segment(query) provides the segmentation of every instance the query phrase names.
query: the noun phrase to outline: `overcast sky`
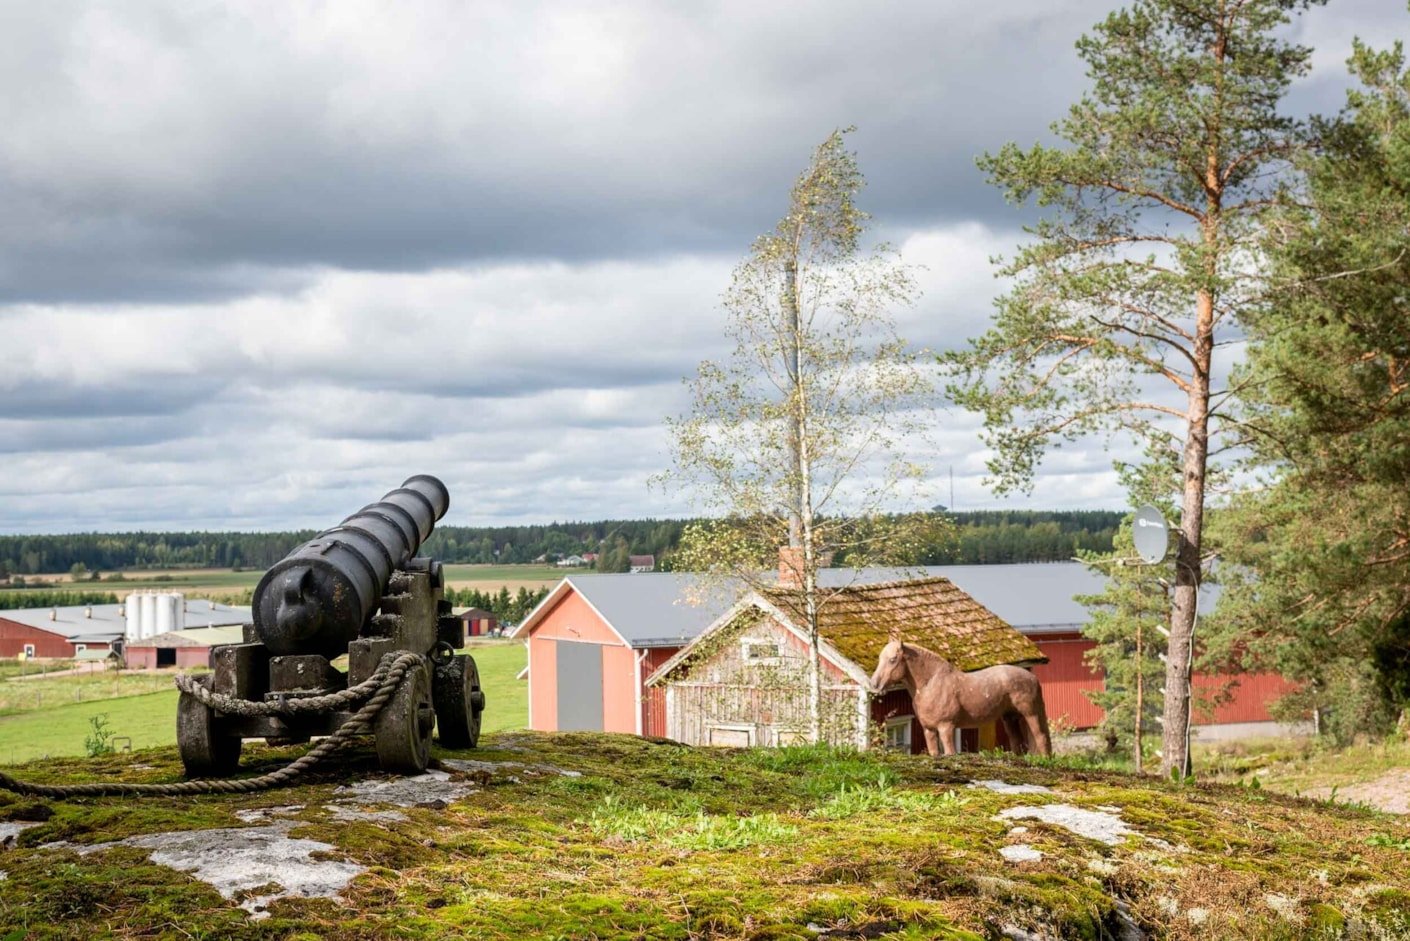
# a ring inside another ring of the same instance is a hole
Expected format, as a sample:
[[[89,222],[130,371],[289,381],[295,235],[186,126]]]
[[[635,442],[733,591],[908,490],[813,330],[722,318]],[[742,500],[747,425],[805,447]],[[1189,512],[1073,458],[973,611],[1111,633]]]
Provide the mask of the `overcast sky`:
[[[1010,140],[1033,142],[1086,85],[1072,43],[1115,5],[1109,0],[914,0],[892,3],[404,2],[0,2],[0,532],[326,526],[415,471],[439,474],[452,489],[451,523],[478,524],[685,514],[689,497],[646,486],[667,463],[662,419],[684,408],[681,379],[722,348],[719,296],[754,237],[772,226],[812,148],[836,126],[858,125],[851,139],[869,183],[862,202],[908,262],[923,265],[921,304],[898,315],[903,336],[941,350],[983,330],[997,288],[988,259],[1015,246],[1024,217],[984,184],[973,158]],[[982,486],[984,457],[974,417],[938,410],[926,456],[944,503],[953,466],[957,507],[1120,507],[1124,501],[1101,445],[1054,453],[1030,497],[1000,502]],[[1297,24],[1299,38],[1317,49],[1314,73],[1295,90],[1296,109],[1335,110],[1344,96],[1344,63],[1354,34],[1384,45],[1410,31],[1404,0],[1334,0]]]

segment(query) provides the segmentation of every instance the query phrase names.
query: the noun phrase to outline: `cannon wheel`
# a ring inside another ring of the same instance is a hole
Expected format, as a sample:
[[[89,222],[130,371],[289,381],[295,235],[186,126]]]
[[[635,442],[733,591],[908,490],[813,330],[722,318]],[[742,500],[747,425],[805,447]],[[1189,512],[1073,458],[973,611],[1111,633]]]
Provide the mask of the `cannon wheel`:
[[[449,662],[435,667],[432,689],[436,714],[438,739],[443,747],[456,749],[475,748],[478,742],[485,699],[474,658],[467,654],[453,656]]]
[[[375,745],[381,769],[391,772],[424,772],[429,762],[431,734],[434,726],[434,713],[431,697],[432,683],[429,669],[424,662],[408,671],[394,694],[377,715],[374,725]]]
[[[179,698],[177,712],[177,736],[180,755],[187,777],[226,777],[237,771],[243,742],[238,735],[223,734],[215,711],[184,691]],[[202,676],[196,680],[206,687],[210,686],[212,676]]]

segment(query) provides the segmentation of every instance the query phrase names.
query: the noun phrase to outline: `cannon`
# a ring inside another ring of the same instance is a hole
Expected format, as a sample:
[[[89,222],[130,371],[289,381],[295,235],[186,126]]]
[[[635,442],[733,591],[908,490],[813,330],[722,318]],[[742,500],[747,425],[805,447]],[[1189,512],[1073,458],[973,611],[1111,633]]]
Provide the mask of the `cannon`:
[[[445,600],[442,564],[416,554],[449,507],[449,491],[437,478],[421,474],[298,547],[265,573],[254,592],[251,624],[245,626],[243,643],[212,647],[212,673],[198,680],[214,697],[183,691],[177,705],[178,748],[188,777],[225,777],[236,771],[244,738],[263,738],[271,744],[295,744],[333,733],[351,720],[357,708],[345,702],[322,710],[319,704],[372,679],[387,653],[409,653],[419,656],[371,724],[379,765],[389,772],[420,773],[427,767],[433,730],[446,748],[470,748],[477,745],[485,699],[473,657],[455,652],[464,646],[464,627]],[[288,709],[291,700],[307,699],[309,709]],[[333,663],[346,654],[346,673]]]

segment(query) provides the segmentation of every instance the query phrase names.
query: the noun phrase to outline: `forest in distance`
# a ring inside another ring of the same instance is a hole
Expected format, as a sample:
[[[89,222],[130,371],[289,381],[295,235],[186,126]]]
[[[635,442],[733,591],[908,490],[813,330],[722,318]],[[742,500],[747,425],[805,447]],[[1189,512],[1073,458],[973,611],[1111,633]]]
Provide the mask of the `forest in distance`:
[[[88,574],[152,568],[207,568],[266,569],[316,532],[304,530],[285,532],[138,532],[0,536],[0,579],[45,573],[67,572],[81,565]],[[448,564],[512,564],[548,561],[586,553],[599,554],[599,571],[625,571],[628,555],[654,555],[658,570],[672,569],[672,555],[689,520],[643,519],[496,527],[438,527],[421,551]],[[1098,510],[1077,511],[1007,510],[945,513],[950,522],[945,538],[925,547],[917,564],[985,564],[1066,561],[1083,552],[1110,552],[1123,512]]]

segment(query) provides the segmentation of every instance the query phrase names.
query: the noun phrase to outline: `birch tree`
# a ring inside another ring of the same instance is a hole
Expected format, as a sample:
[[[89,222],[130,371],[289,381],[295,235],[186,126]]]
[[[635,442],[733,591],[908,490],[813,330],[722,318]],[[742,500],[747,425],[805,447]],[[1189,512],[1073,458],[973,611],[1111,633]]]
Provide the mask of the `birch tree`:
[[[960,403],[983,413],[999,490],[1028,486],[1045,449],[1064,439],[1121,433],[1142,443],[1162,429],[1176,435],[1182,446],[1181,512],[1165,686],[1162,771],[1188,773],[1187,736],[1208,470],[1220,434],[1231,428],[1240,387],[1219,381],[1219,348],[1241,341],[1241,319],[1262,292],[1256,240],[1269,213],[1280,204],[1290,163],[1307,138],[1303,126],[1278,111],[1291,80],[1307,70],[1310,51],[1283,39],[1289,18],[1317,0],[1140,0],[1110,16],[1076,44],[1093,84],[1090,90],[1052,130],[1062,143],[1025,150],[1012,143],[978,162],[1013,201],[1035,200],[1042,213],[1029,241],[1003,269],[1015,285],[998,303],[994,326],[967,350],[948,358],[957,375],[951,392]]]
[[[821,671],[818,653],[818,618],[831,593],[819,584],[819,571],[830,559],[852,567],[911,559],[943,523],[907,497],[924,477],[923,469],[904,455],[902,446],[924,434],[923,413],[932,386],[914,353],[897,334],[891,311],[914,302],[918,292],[911,272],[889,245],[863,246],[868,217],[855,203],[864,180],[840,130],[823,141],[792,188],[787,212],[774,229],[756,240],[749,256],[735,269],[723,302],[732,353],[726,360],[702,362],[690,385],[691,413],[670,422],[675,471],[667,477],[689,487],[706,520],[687,528],[675,560],[677,568],[729,576],[759,590],[775,589],[781,546],[798,590],[793,614],[807,627],[811,642],[807,680],[811,739],[822,738]]]

